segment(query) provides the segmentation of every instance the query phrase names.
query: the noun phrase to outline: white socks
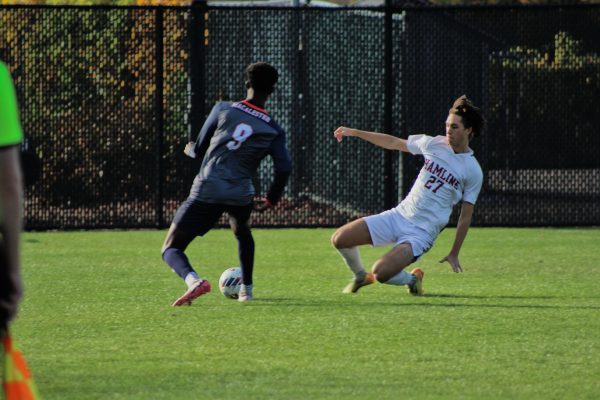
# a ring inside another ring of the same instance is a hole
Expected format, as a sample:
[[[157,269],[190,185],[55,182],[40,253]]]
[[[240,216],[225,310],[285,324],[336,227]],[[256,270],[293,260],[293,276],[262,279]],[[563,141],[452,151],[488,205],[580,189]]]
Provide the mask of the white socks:
[[[195,272],[191,272],[187,274],[185,278],[185,282],[189,289],[198,279],[200,279],[197,273]]]
[[[361,278],[365,276],[366,272],[363,265],[359,254],[358,247],[354,246],[356,247],[338,249],[339,252],[347,265],[357,278]]]
[[[403,270],[402,271],[395,275],[387,281],[383,283],[386,283],[384,284],[397,285],[409,285],[413,283],[416,279],[416,277],[412,274]]]
[[[358,247],[352,247],[350,248],[343,248],[338,250],[348,267],[354,274],[357,278],[362,279],[366,274],[365,270],[359,255]],[[392,285],[409,285],[414,283],[416,279],[414,275],[403,270],[384,283]]]
[[[249,285],[241,284],[240,290],[238,298],[238,301],[242,301],[251,300],[253,297],[253,285]]]

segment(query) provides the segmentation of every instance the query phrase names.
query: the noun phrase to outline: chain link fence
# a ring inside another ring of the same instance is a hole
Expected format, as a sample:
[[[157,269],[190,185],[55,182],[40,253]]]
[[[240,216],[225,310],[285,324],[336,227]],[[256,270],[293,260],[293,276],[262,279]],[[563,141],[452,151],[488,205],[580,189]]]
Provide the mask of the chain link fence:
[[[423,162],[421,157],[387,152],[359,140],[347,140],[338,145],[331,132],[340,125],[390,133],[405,138],[410,134],[443,135],[446,115],[454,99],[465,93],[481,106],[489,123],[482,136],[471,143],[484,172],[484,185],[475,211],[474,226],[551,226],[600,224],[600,112],[600,41],[596,40],[600,17],[600,6],[536,7],[458,7],[322,8],[214,7],[203,4],[193,8],[163,7],[76,7],[0,6],[0,58],[8,64],[16,84],[26,138],[22,152],[27,179],[26,229],[132,228],[168,226],[178,205],[185,199],[200,162],[183,156],[183,145],[195,134],[215,101],[244,99],[244,67],[254,61],[269,61],[280,70],[280,82],[266,108],[287,132],[295,168],[280,206],[253,217],[256,226],[336,226],[358,217],[391,208],[408,192]],[[255,180],[259,193],[266,192],[273,173],[269,159],[264,161]]]

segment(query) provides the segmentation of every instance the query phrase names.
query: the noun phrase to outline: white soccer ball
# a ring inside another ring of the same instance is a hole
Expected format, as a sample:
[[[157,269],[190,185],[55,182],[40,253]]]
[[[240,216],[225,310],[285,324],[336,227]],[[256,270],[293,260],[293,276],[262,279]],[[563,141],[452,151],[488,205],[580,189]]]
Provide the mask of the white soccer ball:
[[[233,299],[237,299],[238,297],[242,282],[242,272],[240,267],[236,267],[234,268],[229,268],[222,273],[219,282],[219,288],[221,292],[225,297]]]

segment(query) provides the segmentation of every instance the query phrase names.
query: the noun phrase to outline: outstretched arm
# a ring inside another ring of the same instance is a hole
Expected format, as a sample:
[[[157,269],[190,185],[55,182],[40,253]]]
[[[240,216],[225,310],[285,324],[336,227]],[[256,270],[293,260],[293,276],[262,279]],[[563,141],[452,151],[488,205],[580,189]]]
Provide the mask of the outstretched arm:
[[[454,272],[462,272],[462,268],[459,261],[458,256],[463,243],[467,235],[472,219],[474,205],[463,201],[456,231],[455,238],[452,248],[449,254],[440,261],[440,263],[447,261],[451,266]]]
[[[405,152],[409,152],[406,144],[407,140],[383,133],[365,131],[344,127],[338,127],[334,133],[335,138],[340,142],[341,142],[344,136],[353,136],[358,137],[384,149],[401,151]]]

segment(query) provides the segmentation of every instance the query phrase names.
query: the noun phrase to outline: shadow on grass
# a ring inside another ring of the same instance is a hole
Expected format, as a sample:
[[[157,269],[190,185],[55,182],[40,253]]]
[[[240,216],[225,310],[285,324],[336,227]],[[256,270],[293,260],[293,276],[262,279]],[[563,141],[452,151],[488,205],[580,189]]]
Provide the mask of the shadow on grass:
[[[504,308],[509,309],[513,308],[548,309],[582,310],[600,310],[600,306],[576,305],[549,305],[527,304],[484,304],[462,303],[446,303],[442,304],[420,303],[407,303],[399,305],[404,306],[436,307],[457,308]]]
[[[462,299],[460,298],[469,299],[494,299],[513,300],[545,300],[560,299],[562,296],[534,296],[512,295],[494,295],[490,296],[482,295],[458,294],[432,293],[434,294],[425,293],[424,297],[429,298],[449,298]]]
[[[455,308],[459,307],[474,308],[508,308],[555,309],[590,310],[600,310],[600,306],[586,305],[529,304],[492,304],[470,303],[431,303],[426,301],[430,299],[440,298],[459,299],[503,300],[556,300],[562,297],[544,296],[492,296],[470,295],[435,294],[426,295],[422,297],[423,302],[413,302],[407,303],[397,299],[392,300],[389,302],[377,302],[367,301],[358,303],[354,301],[343,303],[338,300],[316,299],[311,301],[294,298],[280,297],[254,299],[252,303],[263,306],[283,306],[304,307],[329,308],[333,306],[350,308],[361,307],[426,307],[436,307]]]

